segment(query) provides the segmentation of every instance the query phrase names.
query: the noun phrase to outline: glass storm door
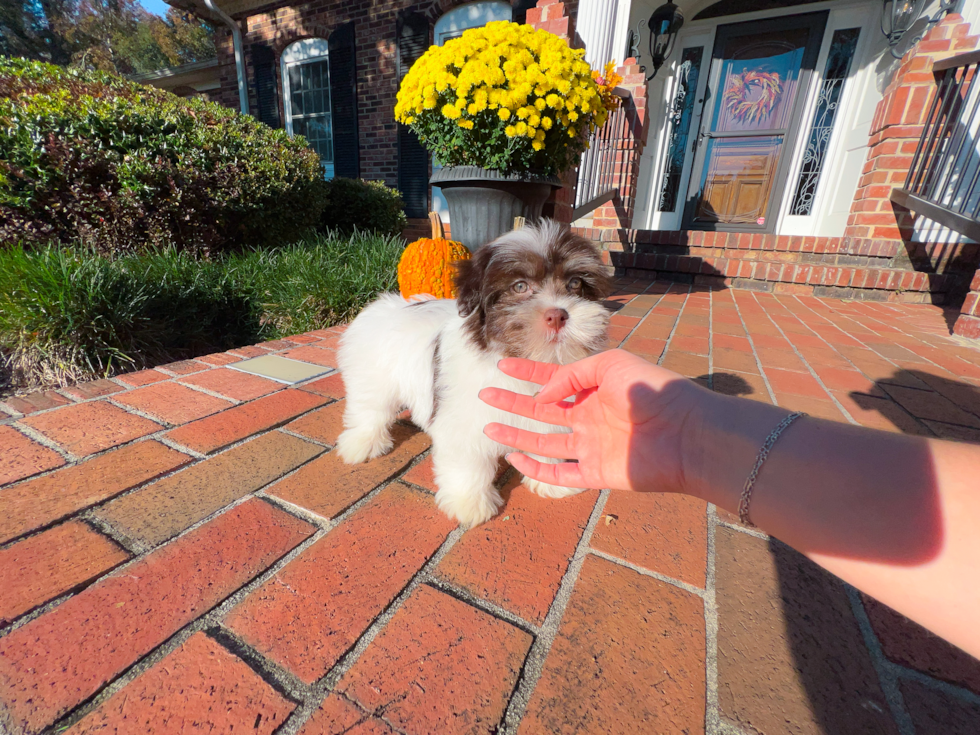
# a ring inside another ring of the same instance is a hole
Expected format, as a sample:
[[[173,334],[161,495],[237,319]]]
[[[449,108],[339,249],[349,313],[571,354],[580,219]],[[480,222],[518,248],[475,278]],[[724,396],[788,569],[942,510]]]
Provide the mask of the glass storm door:
[[[684,228],[734,231],[771,232],[778,213],[808,83],[817,58],[827,18],[827,11],[776,19],[718,26],[704,101],[689,199],[685,208]]]

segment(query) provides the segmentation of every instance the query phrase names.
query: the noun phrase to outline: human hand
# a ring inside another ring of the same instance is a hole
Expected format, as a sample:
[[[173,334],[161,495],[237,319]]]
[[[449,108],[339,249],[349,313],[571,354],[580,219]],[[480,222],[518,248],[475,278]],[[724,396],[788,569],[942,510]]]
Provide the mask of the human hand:
[[[577,461],[548,465],[516,452],[509,455],[507,460],[525,476],[550,484],[567,487],[629,489],[641,491],[690,492],[690,469],[700,461],[702,424],[705,408],[715,395],[679,375],[621,350],[611,350],[562,367],[513,357],[501,360],[498,367],[509,376],[544,385],[534,398],[494,387],[482,390],[479,397],[490,406],[550,424],[571,427],[572,433],[540,434],[490,422],[483,432],[496,442],[538,455]],[[574,403],[562,399],[575,394]]]

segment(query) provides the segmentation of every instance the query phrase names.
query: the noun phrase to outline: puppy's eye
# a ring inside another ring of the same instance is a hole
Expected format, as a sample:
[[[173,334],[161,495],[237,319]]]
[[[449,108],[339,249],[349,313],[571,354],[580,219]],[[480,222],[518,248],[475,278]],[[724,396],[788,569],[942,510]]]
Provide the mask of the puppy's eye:
[[[576,290],[580,289],[583,285],[583,280],[578,277],[572,277],[567,283],[567,288],[570,290]]]
[[[512,286],[512,290],[517,293],[525,293],[529,287],[527,282],[522,281],[518,281]]]

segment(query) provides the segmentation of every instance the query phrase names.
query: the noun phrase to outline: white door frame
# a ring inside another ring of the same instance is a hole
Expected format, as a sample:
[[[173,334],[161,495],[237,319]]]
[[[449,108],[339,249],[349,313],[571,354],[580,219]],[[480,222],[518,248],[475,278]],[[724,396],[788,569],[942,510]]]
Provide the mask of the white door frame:
[[[830,10],[815,69],[805,94],[805,114],[790,153],[793,158],[775,229],[777,235],[842,236],[848,213],[867,153],[868,137],[875,107],[882,94],[875,88],[880,71],[875,67],[886,45],[877,26],[882,4],[873,0],[856,0],[852,2],[824,2],[688,22],[679,33],[671,56],[648,86],[648,114],[651,121],[646,149],[641,158],[633,228],[672,231],[681,229],[683,202],[689,193],[693,157],[690,152],[690,143],[700,126],[701,110],[716,31],[719,25]],[[858,26],[861,31],[840,105],[811,212],[809,216],[791,216],[787,214],[794,193],[816,105],[816,98],[823,80],[833,31]],[[675,212],[658,212],[657,207],[667,153],[667,140],[670,130],[665,112],[676,91],[675,75],[683,49],[699,45],[704,48],[696,98]],[[630,25],[635,26],[643,12],[648,12],[645,3],[635,3]]]

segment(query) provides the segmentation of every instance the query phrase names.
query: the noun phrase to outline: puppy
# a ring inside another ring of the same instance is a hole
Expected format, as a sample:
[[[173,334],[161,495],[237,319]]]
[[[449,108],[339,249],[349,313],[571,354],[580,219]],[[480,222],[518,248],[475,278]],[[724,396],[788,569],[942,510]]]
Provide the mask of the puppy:
[[[409,302],[395,294],[384,294],[362,311],[342,336],[338,357],[347,393],[344,427],[336,447],[345,463],[359,463],[387,453],[393,446],[389,428],[403,407],[411,410],[412,420],[432,437],[438,507],[468,528],[495,516],[503,500],[493,485],[499,459],[510,449],[487,438],[482,429],[492,421],[548,434],[566,430],[488,407],[477,396],[482,389],[493,386],[531,395],[539,386],[507,377],[496,365],[505,356],[562,364],[581,359],[605,348],[609,315],[599,302],[608,292],[609,281],[595,247],[555,222],[544,220],[539,225],[513,231],[477,250],[471,259],[457,263],[457,299]],[[558,487],[527,479],[524,485],[541,496],[557,498],[577,493],[578,489]]]

